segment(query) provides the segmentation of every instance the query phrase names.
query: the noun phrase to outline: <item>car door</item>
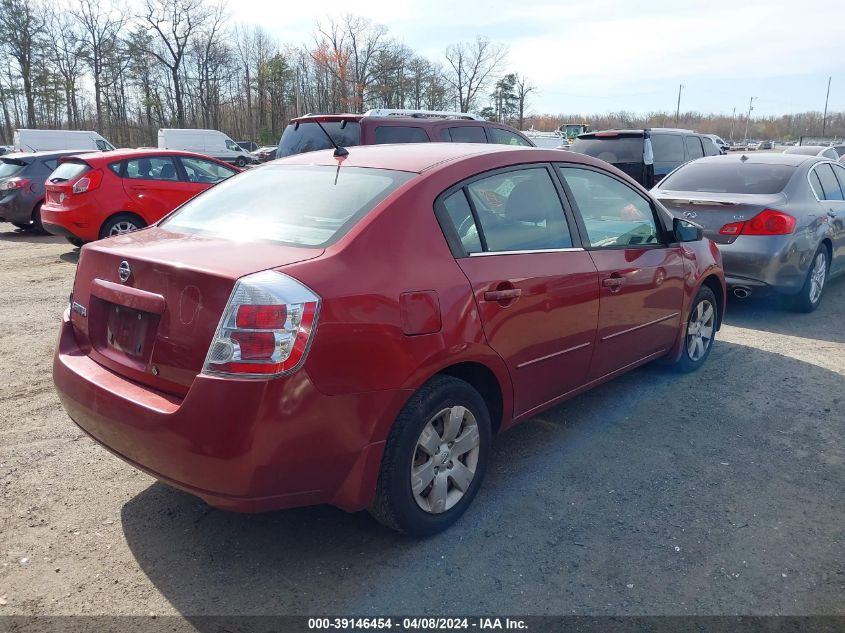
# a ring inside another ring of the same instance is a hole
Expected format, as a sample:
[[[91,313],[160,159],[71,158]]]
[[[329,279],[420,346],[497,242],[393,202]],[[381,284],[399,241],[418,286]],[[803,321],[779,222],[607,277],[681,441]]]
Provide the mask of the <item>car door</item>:
[[[659,356],[670,349],[677,337],[680,326],[684,292],[684,259],[679,245],[664,243],[664,232],[651,202],[639,192],[613,175],[595,168],[559,165],[558,169],[564,183],[567,195],[574,209],[582,238],[597,269],[600,283],[600,307],[596,346],[590,370],[590,378],[597,379],[646,359]]]
[[[123,180],[124,190],[129,198],[133,210],[139,213],[148,223],[156,221],[195,194],[195,185],[180,179],[177,166],[173,157],[150,155],[126,160],[123,170]]]
[[[845,168],[832,163],[822,163],[815,166],[814,171],[821,186],[822,192],[815,191],[822,207],[822,213],[827,214],[829,224],[832,230],[833,247],[832,251],[831,272],[838,272],[845,268]]]
[[[505,360],[513,383],[515,416],[526,413],[584,384],[593,351],[598,314],[598,285],[596,269],[589,255],[577,242],[577,232],[570,229],[572,221],[564,211],[559,188],[549,165],[533,165],[495,171],[454,187],[439,197],[437,205],[438,215],[462,270],[470,281],[488,344]]]

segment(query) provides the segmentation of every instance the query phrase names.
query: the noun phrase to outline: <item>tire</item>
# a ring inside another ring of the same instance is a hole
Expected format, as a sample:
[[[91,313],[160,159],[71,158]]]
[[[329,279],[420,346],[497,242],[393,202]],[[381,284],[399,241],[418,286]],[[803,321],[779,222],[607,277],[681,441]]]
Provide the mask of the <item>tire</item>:
[[[79,238],[66,236],[66,240],[71,244],[76,247],[81,247],[84,245],[84,241],[80,239]]]
[[[13,226],[14,226],[19,229],[27,231],[32,229],[33,227],[31,223],[24,223],[12,222]]]
[[[100,239],[144,228],[146,224],[141,218],[136,215],[129,213],[118,213],[107,220],[101,228],[99,235]]]
[[[247,162],[245,158],[246,157],[240,156],[235,161],[236,165],[240,168],[244,168],[246,166]]]
[[[829,253],[823,244],[818,249],[814,255],[809,268],[805,282],[800,292],[791,298],[791,306],[796,312],[809,313],[817,309],[821,302],[830,268]]]
[[[492,439],[489,412],[481,395],[465,381],[449,376],[436,376],[417,391],[405,405],[395,421],[388,437],[378,479],[375,500],[369,511],[383,525],[416,537],[433,535],[446,529],[460,517],[471,503],[481,484],[489,456]],[[416,478],[412,473],[412,468],[419,469]],[[432,477],[426,486],[426,474]]]
[[[702,286],[692,303],[684,334],[684,343],[680,358],[673,366],[676,371],[687,373],[697,370],[705,363],[711,352],[715,338],[716,328],[718,321],[718,305],[715,294],[708,286]]]
[[[32,221],[30,227],[33,231],[43,235],[47,235],[50,233],[44,229],[41,219],[41,211],[42,203],[38,203],[35,207],[32,214]]]

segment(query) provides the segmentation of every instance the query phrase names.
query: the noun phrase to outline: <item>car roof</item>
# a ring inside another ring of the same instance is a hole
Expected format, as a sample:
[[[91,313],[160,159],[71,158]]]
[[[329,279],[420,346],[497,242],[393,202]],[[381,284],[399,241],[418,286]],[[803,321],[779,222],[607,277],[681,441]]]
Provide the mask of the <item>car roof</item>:
[[[736,152],[731,154],[705,157],[696,159],[694,163],[709,162],[740,162],[746,164],[761,164],[778,165],[799,166],[808,162],[824,162],[825,158],[801,154],[767,153],[748,153]]]
[[[586,164],[607,165],[600,161],[574,152],[565,152],[561,150],[498,144],[464,143],[436,143],[425,143],[364,145],[347,148],[349,153],[342,161],[343,167],[361,167],[393,170],[420,173],[444,163],[457,161],[487,154],[514,153],[514,163],[527,162],[581,162]],[[333,154],[333,150],[322,150],[294,155],[273,161],[268,164],[307,165],[327,165],[336,166],[338,161]]]
[[[153,148],[122,148],[109,151],[100,152],[84,153],[86,162],[96,163],[107,162],[148,155],[157,155],[182,156],[200,158],[220,162],[206,155],[188,151]],[[69,153],[72,155],[82,153],[77,151]]]

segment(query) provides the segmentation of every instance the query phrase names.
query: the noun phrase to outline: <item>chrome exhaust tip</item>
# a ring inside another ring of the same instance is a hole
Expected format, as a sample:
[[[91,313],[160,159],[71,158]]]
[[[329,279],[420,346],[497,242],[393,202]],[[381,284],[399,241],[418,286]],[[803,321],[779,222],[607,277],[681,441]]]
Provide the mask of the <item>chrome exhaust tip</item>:
[[[745,299],[751,295],[752,293],[751,289],[747,287],[738,286],[733,289],[733,295],[740,299]]]

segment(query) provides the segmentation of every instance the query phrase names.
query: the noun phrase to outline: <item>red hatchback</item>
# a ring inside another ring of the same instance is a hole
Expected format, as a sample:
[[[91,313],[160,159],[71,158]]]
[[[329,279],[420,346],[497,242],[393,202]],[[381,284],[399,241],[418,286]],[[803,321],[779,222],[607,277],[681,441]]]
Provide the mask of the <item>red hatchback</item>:
[[[250,512],[328,502],[351,512],[367,508],[384,524],[420,536],[446,528],[465,510],[478,490],[490,452],[492,435],[634,367],[658,358],[688,372],[707,360],[725,308],[725,287],[718,249],[697,226],[671,216],[642,187],[608,164],[573,152],[460,144],[358,146],[338,160],[330,151],[293,156],[244,173],[195,198],[156,226],[83,247],[70,305],[64,316],[54,363],[54,381],[69,416],[93,438],[131,464],[218,507]]]
[[[145,227],[159,220],[188,199],[241,170],[220,161],[193,153],[162,150],[137,150],[133,149],[87,154],[64,158],[46,181],[46,200],[41,209],[43,227],[51,233],[63,236],[76,245]]]

